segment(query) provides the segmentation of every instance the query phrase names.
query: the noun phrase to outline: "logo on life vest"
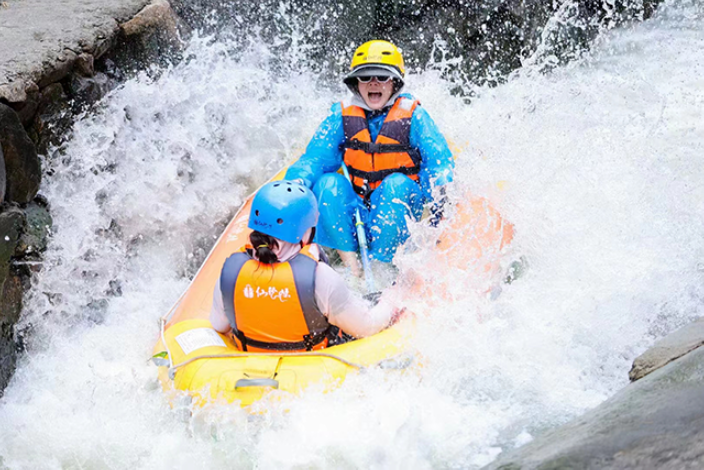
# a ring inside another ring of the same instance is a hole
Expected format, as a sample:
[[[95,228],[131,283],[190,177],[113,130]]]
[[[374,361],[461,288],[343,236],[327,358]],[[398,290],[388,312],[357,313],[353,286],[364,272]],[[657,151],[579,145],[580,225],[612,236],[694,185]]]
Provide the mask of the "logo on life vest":
[[[257,299],[262,297],[269,298],[273,300],[277,300],[281,302],[285,302],[291,298],[290,290],[286,288],[280,290],[273,286],[271,286],[267,289],[263,289],[257,285],[256,291],[249,283],[243,288],[243,293],[246,298],[251,299],[255,298],[255,293]]]
[[[244,288],[244,296],[249,299],[254,298],[254,290],[251,285],[247,284]]]

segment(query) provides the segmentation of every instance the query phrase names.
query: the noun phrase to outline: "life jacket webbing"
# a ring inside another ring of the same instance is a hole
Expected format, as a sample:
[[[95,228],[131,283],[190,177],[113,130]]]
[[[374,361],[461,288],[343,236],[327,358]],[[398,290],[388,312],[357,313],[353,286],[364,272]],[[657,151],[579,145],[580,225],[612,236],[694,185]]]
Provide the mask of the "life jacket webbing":
[[[358,106],[342,104],[343,110],[342,116],[345,141],[339,147],[344,153],[343,160],[349,171],[355,192],[366,198],[388,176],[395,173],[401,173],[416,181],[421,170],[422,158],[419,150],[410,146],[410,131],[412,115],[418,102],[405,97],[397,99],[385,118],[375,142],[371,141],[365,110]],[[393,154],[386,157],[381,156],[385,154]]]
[[[332,334],[330,325],[315,303],[315,274],[317,262],[309,257],[300,253],[288,261],[292,270],[302,312],[310,333],[303,336],[303,340],[299,342],[282,342],[270,343],[249,338],[238,329],[235,310],[235,290],[238,277],[245,263],[251,261],[256,262],[248,252],[238,252],[233,254],[225,261],[220,278],[223,301],[226,315],[232,327],[234,336],[240,341],[243,350],[247,351],[247,344],[257,348],[276,350],[298,350],[303,349],[310,350],[325,340]]]

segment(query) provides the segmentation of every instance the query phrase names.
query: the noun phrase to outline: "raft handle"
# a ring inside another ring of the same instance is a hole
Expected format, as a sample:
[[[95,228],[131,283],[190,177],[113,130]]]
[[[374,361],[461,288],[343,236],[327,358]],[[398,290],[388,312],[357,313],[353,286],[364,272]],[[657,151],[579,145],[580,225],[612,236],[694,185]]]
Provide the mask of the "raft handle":
[[[239,388],[250,387],[271,387],[275,389],[279,389],[279,383],[277,380],[268,378],[260,378],[256,379],[239,379],[235,385],[235,389]]]

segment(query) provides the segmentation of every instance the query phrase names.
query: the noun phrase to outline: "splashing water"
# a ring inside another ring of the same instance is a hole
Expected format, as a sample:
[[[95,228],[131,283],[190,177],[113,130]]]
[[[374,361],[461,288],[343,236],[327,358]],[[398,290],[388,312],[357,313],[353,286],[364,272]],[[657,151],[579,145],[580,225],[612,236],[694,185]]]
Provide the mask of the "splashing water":
[[[349,378],[341,390],[326,395],[316,390],[255,417],[229,406],[215,405],[189,415],[183,407],[170,408],[155,381],[156,369],[146,362],[158,333],[157,320],[179,296],[226,222],[248,194],[299,153],[342,89],[320,88],[312,71],[271,71],[267,49],[251,47],[234,58],[226,41],[193,40],[186,60],[154,81],[142,76],[128,82],[75,124],[70,140],[44,164],[49,168],[43,191],[51,202],[56,232],[26,304],[20,329],[33,332],[14,378],[0,402],[0,468],[479,468],[504,449],[519,445],[599,404],[627,383],[627,371],[634,357],[660,336],[702,314],[704,241],[704,169],[699,161],[704,148],[704,8],[691,1],[665,5],[653,20],[600,36],[589,58],[542,76],[525,67],[499,88],[481,90],[471,106],[451,95],[435,70],[408,77],[412,88],[447,136],[459,146],[455,195],[469,191],[490,200],[517,229],[510,256],[525,255],[531,270],[492,301],[479,294],[455,271],[438,282],[467,288],[465,296],[416,298],[402,291],[403,303],[418,314],[419,331],[414,343],[424,358],[422,367],[403,377],[377,371]],[[433,257],[428,228],[414,228],[415,252],[399,255],[401,270],[432,270]]]

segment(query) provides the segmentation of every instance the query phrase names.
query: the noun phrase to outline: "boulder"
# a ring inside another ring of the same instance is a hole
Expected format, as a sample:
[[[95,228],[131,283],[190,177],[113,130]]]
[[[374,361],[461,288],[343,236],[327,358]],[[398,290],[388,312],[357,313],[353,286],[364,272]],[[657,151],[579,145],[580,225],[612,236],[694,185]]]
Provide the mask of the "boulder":
[[[39,88],[43,88],[51,84],[59,81],[66,77],[73,69],[78,55],[70,49],[64,49],[55,60],[52,60],[45,63],[41,74],[41,78],[38,83]]]
[[[9,277],[0,287],[0,398],[3,394],[3,391],[9,382],[15,369],[16,363],[17,347],[14,337],[14,326],[19,318],[22,306],[23,290],[23,286],[20,277],[10,273]]]
[[[27,85],[24,81],[20,80],[16,80],[8,83],[0,84],[0,98],[10,103],[17,103],[25,101],[27,98],[26,91]]]
[[[115,50],[116,60],[120,63],[135,64],[138,69],[153,62],[163,62],[175,51],[179,51],[183,45],[180,38],[178,18],[168,2],[164,0],[154,0],[131,19],[120,26],[121,47]]]
[[[75,70],[77,74],[83,77],[92,77],[95,75],[94,64],[94,56],[90,54],[86,53],[82,53],[77,56],[75,66]]]
[[[11,259],[16,253],[20,238],[25,230],[25,216],[23,211],[14,205],[3,204],[0,214],[0,397],[15,369],[16,357],[16,346],[13,333],[15,324],[18,320],[22,307],[23,290],[22,277],[10,267]]]
[[[26,221],[25,216],[23,211],[17,207],[4,205],[4,211],[0,212],[0,289],[9,271],[11,258],[15,255],[16,250],[20,237],[24,230]]]
[[[15,255],[21,257],[40,253],[46,249],[49,235],[53,223],[46,200],[42,197],[37,197],[24,210],[26,221],[25,231],[21,235],[16,248]]]
[[[704,365],[704,348],[698,348],[626,387],[601,405],[568,424],[541,436],[520,448],[500,455],[486,470],[576,469],[623,470],[658,469],[687,469],[704,468]]]
[[[14,110],[5,105],[0,103],[0,145],[2,149],[5,163],[6,181],[6,187],[5,200],[25,204],[32,200],[37,193],[41,179],[41,170],[40,163],[34,143],[31,141]]]
[[[30,81],[25,90],[25,100],[21,102],[10,103],[10,107],[17,113],[24,127],[26,127],[30,125],[38,108],[40,95],[38,86],[33,82]]]
[[[112,84],[105,74],[99,72],[92,77],[88,77],[77,75],[73,75],[68,83],[69,94],[74,101],[74,107],[95,102],[106,94]]]
[[[177,20],[176,16],[168,2],[164,0],[156,0],[136,14],[132,19],[121,25],[121,30],[125,37],[129,38],[134,37],[143,37],[158,33],[166,35],[164,37],[173,42],[175,46],[179,43]]]
[[[632,382],[642,378],[672,361],[681,357],[704,344],[704,316],[672,333],[654,344],[651,348],[635,359],[632,368],[629,373],[629,377]]]
[[[50,145],[58,145],[61,141],[63,133],[70,127],[73,118],[69,112],[70,106],[68,100],[68,96],[61,83],[53,83],[40,91],[38,109],[34,117],[30,131],[35,140],[38,152],[47,156]]]

